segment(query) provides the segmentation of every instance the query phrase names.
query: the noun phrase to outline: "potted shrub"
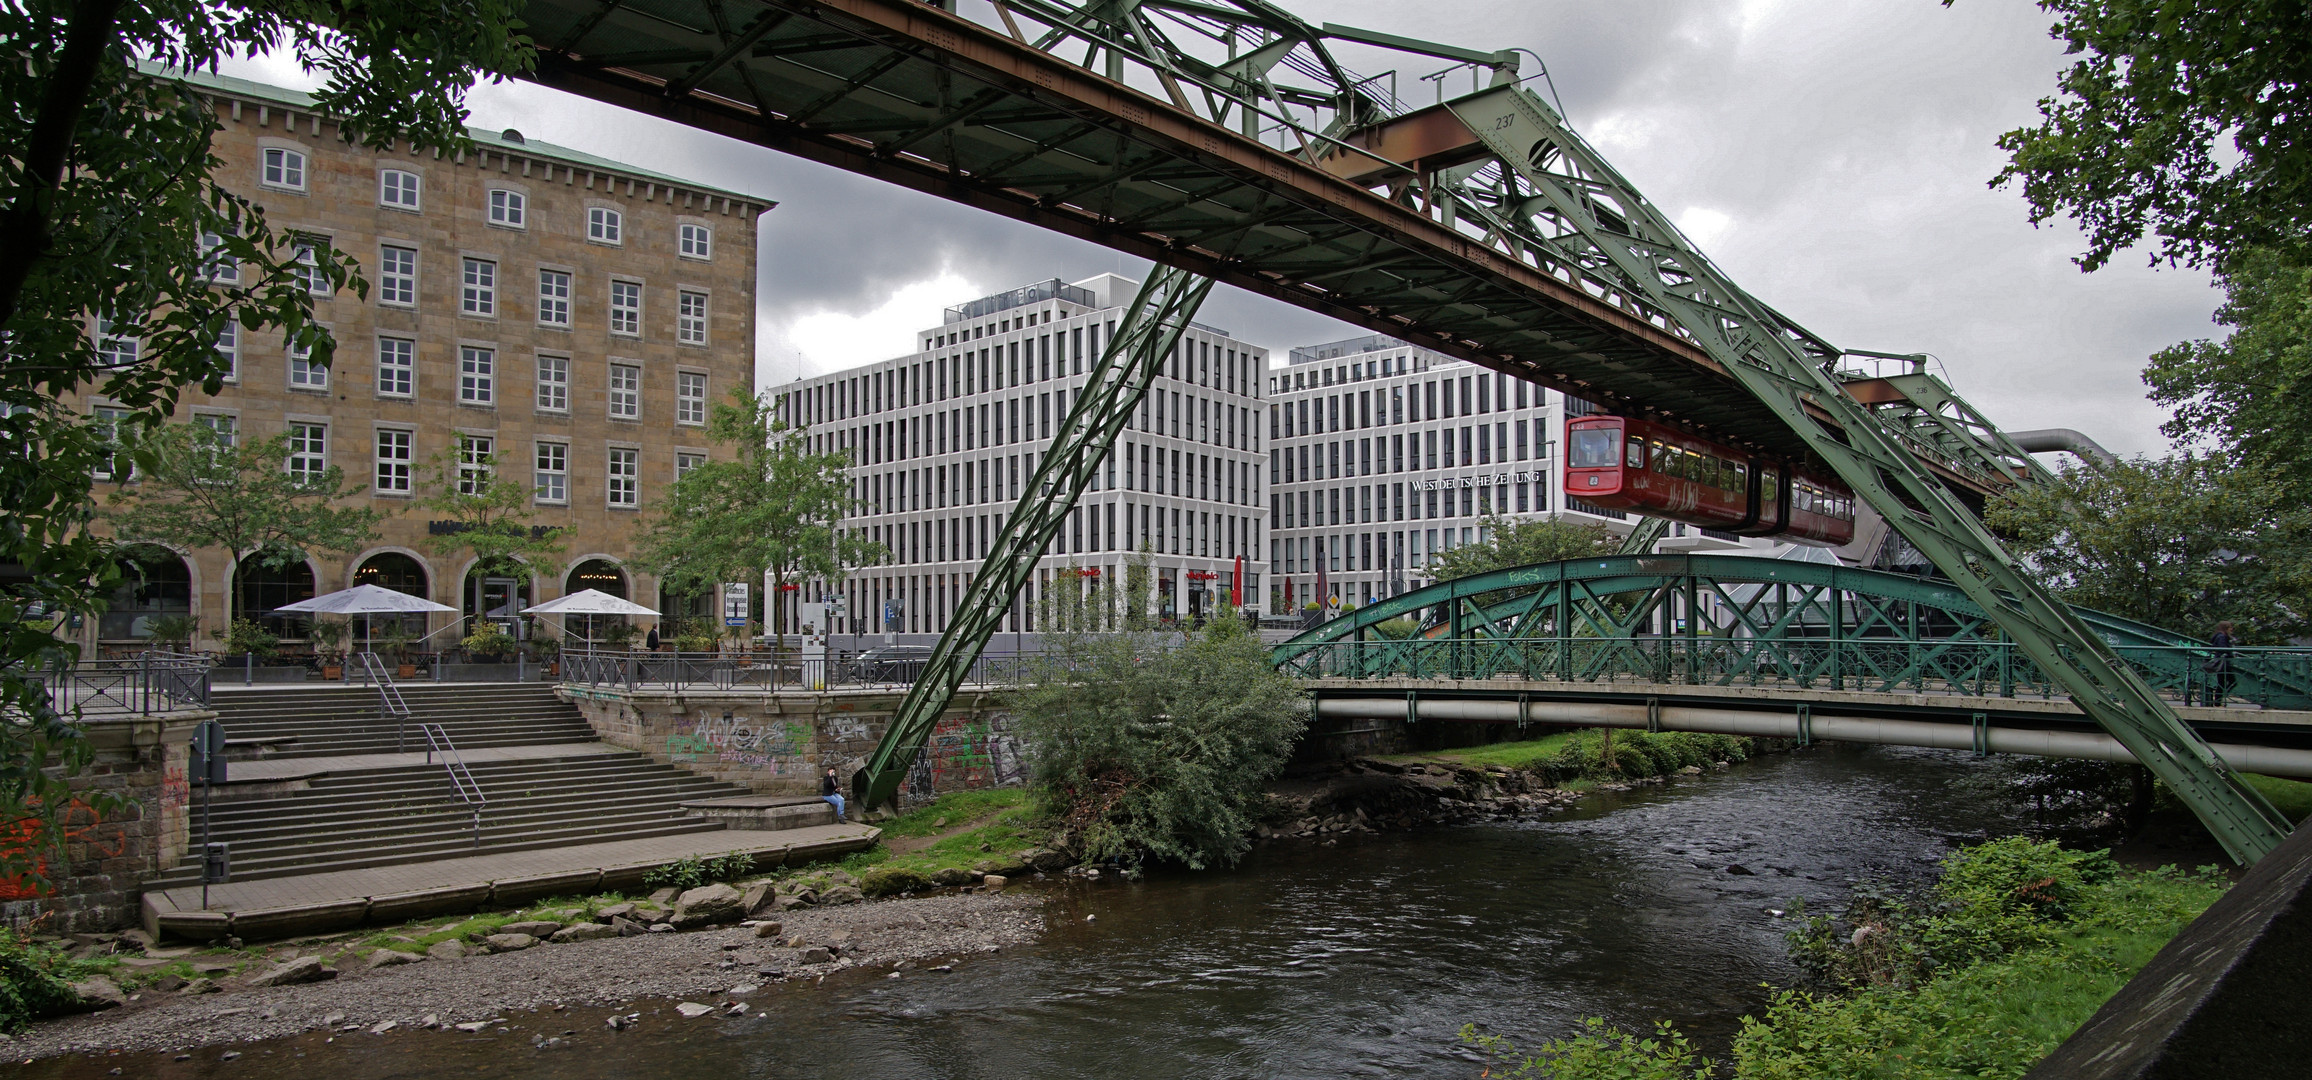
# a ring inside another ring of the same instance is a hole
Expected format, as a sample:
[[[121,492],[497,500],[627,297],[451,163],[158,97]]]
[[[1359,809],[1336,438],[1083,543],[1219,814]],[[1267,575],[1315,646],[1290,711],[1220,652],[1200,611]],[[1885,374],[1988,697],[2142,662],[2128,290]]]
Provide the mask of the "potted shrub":
[[[156,617],[149,621],[150,639],[153,646],[181,652],[190,651],[190,643],[198,632],[199,617],[187,614],[169,614]]]
[[[639,628],[621,618],[621,620],[603,628],[600,633],[600,641],[611,650],[630,650],[637,638],[641,636]]]
[[[247,655],[257,661],[270,660],[278,653],[279,639],[266,631],[253,620],[242,618],[233,621],[225,639],[226,651],[229,655]]]
[[[682,619],[677,623],[672,640],[678,653],[717,653],[721,646],[720,628],[712,620],[703,618]]]
[[[517,645],[514,638],[495,623],[484,621],[460,642],[472,661],[478,663],[502,663],[505,655]]]
[[[558,676],[558,659],[561,643],[557,637],[535,636],[530,643],[531,649],[543,668],[547,676]]]
[[[373,635],[373,647],[396,665],[395,678],[410,678],[416,676],[416,667],[408,658],[408,650],[414,639],[400,619],[394,618]]]
[[[334,622],[315,619],[309,629],[309,637],[313,643],[315,655],[325,680],[340,680],[343,676],[343,667],[346,656],[345,644],[349,630],[347,624],[341,621]]]

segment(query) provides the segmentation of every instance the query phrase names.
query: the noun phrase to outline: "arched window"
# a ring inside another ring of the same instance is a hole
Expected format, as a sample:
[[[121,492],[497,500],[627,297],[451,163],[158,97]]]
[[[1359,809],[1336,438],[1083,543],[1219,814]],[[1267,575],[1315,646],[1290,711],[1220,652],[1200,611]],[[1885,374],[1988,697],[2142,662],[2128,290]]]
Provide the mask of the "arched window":
[[[565,595],[587,589],[592,589],[623,599],[629,599],[627,579],[624,572],[617,564],[605,559],[590,559],[574,567],[569,574],[565,584]]]
[[[352,585],[371,585],[421,598],[430,598],[430,579],[424,567],[417,559],[401,552],[380,552],[365,559],[352,575]],[[427,616],[422,613],[396,616],[382,615],[354,620],[356,635],[365,627],[375,636],[385,636],[388,627],[398,620],[404,634],[414,641],[424,637],[427,632]]]
[[[305,637],[310,617],[300,614],[278,615],[271,613],[279,607],[311,598],[316,595],[313,571],[307,563],[300,561],[276,568],[251,560],[237,566],[234,617],[254,620],[268,632],[284,639]]]
[[[99,618],[99,637],[104,640],[150,640],[153,636],[153,621],[167,616],[186,617],[192,613],[191,571],[177,554],[156,545],[138,545],[130,548],[118,562],[124,578],[108,599],[108,607]]]

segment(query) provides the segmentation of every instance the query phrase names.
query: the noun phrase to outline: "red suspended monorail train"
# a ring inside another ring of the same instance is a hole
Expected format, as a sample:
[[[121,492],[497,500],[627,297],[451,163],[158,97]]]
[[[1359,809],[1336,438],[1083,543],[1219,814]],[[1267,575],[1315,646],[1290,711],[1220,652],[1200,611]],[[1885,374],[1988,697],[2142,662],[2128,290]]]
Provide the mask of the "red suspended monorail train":
[[[1668,426],[1621,416],[1594,414],[1567,420],[1564,480],[1568,495],[1596,505],[1748,536],[1770,536],[1822,546],[1840,546],[1853,541],[1855,497],[1842,483],[1794,468],[1784,461],[1757,456],[1696,437]]]

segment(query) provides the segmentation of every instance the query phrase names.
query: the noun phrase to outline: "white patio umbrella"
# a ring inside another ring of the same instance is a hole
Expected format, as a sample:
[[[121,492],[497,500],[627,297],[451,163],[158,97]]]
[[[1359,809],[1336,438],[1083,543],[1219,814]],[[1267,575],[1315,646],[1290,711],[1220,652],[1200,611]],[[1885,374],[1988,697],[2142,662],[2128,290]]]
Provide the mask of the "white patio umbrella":
[[[523,609],[521,613],[531,615],[586,615],[659,616],[658,611],[594,589],[586,589],[554,600]],[[566,617],[563,626],[567,634]]]
[[[379,586],[365,584],[326,594],[273,609],[274,613],[290,613],[360,615],[364,616],[364,641],[370,640],[368,617],[375,614],[390,614],[456,612],[456,608]]]

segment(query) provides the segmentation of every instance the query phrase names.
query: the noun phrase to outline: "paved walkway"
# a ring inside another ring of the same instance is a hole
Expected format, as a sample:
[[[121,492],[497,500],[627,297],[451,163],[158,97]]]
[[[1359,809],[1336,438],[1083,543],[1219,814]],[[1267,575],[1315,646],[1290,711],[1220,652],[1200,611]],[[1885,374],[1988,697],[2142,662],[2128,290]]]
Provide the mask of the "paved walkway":
[[[144,894],[143,906],[146,931],[205,941],[228,934],[253,939],[282,937],[473,910],[484,906],[511,907],[548,897],[582,895],[605,891],[638,891],[648,871],[689,857],[710,858],[736,853],[753,854],[758,869],[863,849],[875,842],[880,830],[861,824],[840,824],[771,831],[726,830],[524,851],[209,886],[206,909],[198,884]]]
[[[380,769],[441,764],[438,755],[430,761],[424,751],[231,761],[228,766],[228,783],[258,783],[290,781],[324,775]],[[634,752],[604,743],[593,741],[492,747],[460,748],[458,754],[468,766],[494,762],[549,759]]]

